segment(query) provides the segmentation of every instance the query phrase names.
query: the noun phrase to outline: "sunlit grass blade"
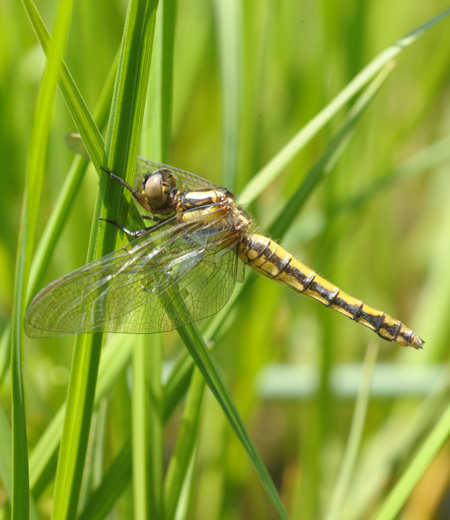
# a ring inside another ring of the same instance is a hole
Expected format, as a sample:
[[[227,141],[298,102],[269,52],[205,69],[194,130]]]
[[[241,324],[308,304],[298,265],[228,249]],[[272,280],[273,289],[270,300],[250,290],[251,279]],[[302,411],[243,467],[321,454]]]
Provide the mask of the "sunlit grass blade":
[[[5,411],[2,405],[0,403],[0,444],[2,448],[0,455],[0,478],[8,499],[11,500],[12,494],[12,441],[10,425]]]
[[[242,21],[241,23],[243,5],[237,0],[215,0],[214,5],[218,39],[219,60],[221,71],[222,119],[223,123],[222,130],[222,151],[223,157],[222,181],[233,193],[235,189],[239,148],[240,109],[242,94],[241,76],[243,51],[242,46]]]
[[[149,440],[150,428],[149,406],[153,407],[153,416],[157,416],[159,395],[154,396],[150,404],[150,393],[147,388],[146,370],[150,367],[149,352],[146,347],[152,347],[140,341],[135,346],[133,357],[132,413],[133,482],[134,510],[136,519],[144,519],[150,517],[150,500],[152,500],[153,511],[157,502],[155,498],[158,493],[151,489],[149,474],[151,470],[150,442],[156,440],[153,432],[153,438]],[[157,450],[162,451],[161,438],[158,434]],[[160,379],[160,372],[156,375]],[[154,349],[158,353],[159,349]]]
[[[71,168],[66,178],[50,217],[42,235],[39,245],[34,256],[30,276],[29,296],[33,296],[38,289],[46,268],[53,253],[57,241],[67,220],[86,170],[86,162],[79,157],[75,157]],[[117,66],[117,59],[112,66],[96,109],[94,113],[94,118],[100,128],[104,127],[109,113],[110,101],[112,93],[115,73]]]
[[[264,487],[272,503],[280,518],[286,519],[287,515],[278,493],[268,471],[254,445],[219,373],[204,341],[194,324],[178,330],[187,348],[195,363],[200,370],[208,386],[222,408],[228,421],[234,432],[242,444],[259,476]],[[186,331],[190,331],[188,335]]]
[[[400,479],[388,496],[376,516],[376,520],[387,520],[396,518],[422,475],[444,443],[450,437],[450,406],[449,404],[436,425],[429,435],[408,467],[403,473]]]
[[[99,487],[94,491],[85,507],[78,517],[78,520],[100,520],[105,518],[115,504],[117,499],[130,483],[132,474],[131,469],[131,441],[128,439],[106,473]]]
[[[11,352],[10,348],[11,334],[11,324],[9,323],[2,332],[0,342],[0,384],[2,383],[8,371]]]
[[[53,461],[56,456],[62,432],[64,417],[66,410],[64,405],[56,414],[50,424],[41,436],[30,457],[30,485],[34,496],[37,499],[53,477],[54,475]],[[99,376],[96,388],[94,407],[95,410],[103,398],[107,397],[117,379],[130,361],[132,351],[132,347],[134,338],[130,337],[125,338],[119,337],[114,341],[109,342],[108,347],[103,353],[100,365]]]
[[[157,2],[136,1],[130,1],[126,22],[107,135],[108,166],[115,171],[126,172],[127,179],[131,181],[134,177],[134,171],[142,123],[153,39]],[[55,486],[55,503],[53,511],[53,518],[73,518],[76,514],[82,475],[82,470],[86,453],[100,353],[103,340],[103,334],[94,334],[77,338],[69,384],[66,414]],[[127,214],[127,207],[123,202],[122,191],[113,183],[108,183],[106,176],[100,178],[100,197],[97,202],[96,215],[100,214],[111,220],[119,220]],[[114,226],[100,227],[97,224],[94,228],[90,243],[88,259],[98,258],[114,248],[116,234]],[[111,203],[106,211],[101,213],[103,197]]]
[[[158,16],[154,47],[154,56],[150,73],[149,88],[146,104],[146,109],[142,131],[141,144],[142,155],[167,165],[171,131],[173,83],[173,68],[176,10],[176,0],[166,0],[161,4]]]
[[[241,204],[249,204],[274,180],[294,157],[332,118],[337,112],[385,66],[396,56],[413,43],[423,34],[450,14],[450,9],[448,9],[411,32],[377,55],[337,96],[288,142],[284,148],[278,152],[275,156],[247,185],[240,195],[239,200]]]
[[[348,492],[356,461],[357,454],[360,447],[370,394],[370,389],[372,380],[372,376],[378,352],[378,347],[374,344],[369,344],[366,354],[361,379],[361,386],[357,398],[355,406],[351,429],[348,438],[346,449],[342,463],[340,474],[337,481],[328,514],[327,513],[326,520],[333,520],[341,517],[342,507],[345,497]]]
[[[103,139],[85,103],[83,98],[74,81],[66,65],[62,63],[60,74],[60,80],[59,85],[63,94],[69,110],[78,130],[82,137],[93,163],[97,169],[102,163],[104,152],[104,146]],[[30,0],[23,0],[24,5],[31,24],[45,53],[48,53],[50,46],[51,40],[50,36],[34,3]]]
[[[389,63],[374,79],[353,106],[346,117],[338,133],[330,142],[319,160],[308,173],[304,180],[288,202],[282,209],[274,220],[270,228],[270,232],[273,236],[282,237],[286,232],[295,217],[300,211],[305,203],[324,176],[329,172],[345,149],[351,138],[355,130],[355,126],[392,70],[393,64]]]
[[[37,515],[29,500],[29,482],[28,453],[22,368],[23,330],[22,322],[25,310],[29,275],[35,239],[40,198],[44,176],[44,170],[55,96],[62,55],[65,47],[72,11],[72,1],[59,2],[55,22],[55,40],[49,54],[49,59],[44,72],[35,110],[32,134],[27,167],[27,181],[24,195],[15,274],[14,301],[11,332],[12,426],[12,457],[13,469],[11,515],[13,519],[22,519]]]
[[[149,337],[141,336],[137,342],[133,366],[133,483],[134,509],[136,518],[163,518],[163,487],[164,465],[163,456],[164,450],[163,435],[164,429],[162,371],[162,338],[158,335]],[[174,0],[162,3],[157,15],[152,65],[150,72],[148,92],[146,99],[145,112],[141,135],[142,142],[140,147],[144,156],[166,163],[170,138],[172,103],[172,76],[175,23],[175,4]]]
[[[178,437],[167,471],[166,479],[164,485],[164,519],[169,520],[175,518],[175,513],[178,505],[181,499],[182,488],[188,477],[190,464],[194,456],[195,450],[199,436],[199,426],[201,407],[203,399],[205,384],[205,380],[198,370],[194,370],[188,392],[188,396]]]
[[[380,194],[397,183],[409,180],[424,172],[450,160],[450,136],[445,137],[425,148],[418,151],[412,156],[392,170],[387,172],[370,185],[361,193],[335,205],[332,212],[336,213],[344,211],[355,211],[369,200]]]

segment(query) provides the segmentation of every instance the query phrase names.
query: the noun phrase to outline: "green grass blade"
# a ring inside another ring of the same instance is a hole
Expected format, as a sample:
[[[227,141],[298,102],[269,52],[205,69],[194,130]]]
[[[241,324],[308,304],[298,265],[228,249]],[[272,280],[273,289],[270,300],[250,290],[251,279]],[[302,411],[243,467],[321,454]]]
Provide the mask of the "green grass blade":
[[[42,235],[39,245],[34,256],[30,275],[29,294],[32,297],[38,289],[55,248],[58,239],[67,220],[86,170],[86,161],[79,157],[75,157],[71,168],[61,189],[54,208]],[[117,59],[111,68],[96,109],[94,113],[94,118],[100,128],[104,127],[109,113],[110,101],[113,89],[115,72],[117,67]]]
[[[245,205],[249,204],[274,180],[296,155],[332,118],[345,104],[392,60],[427,31],[450,14],[450,9],[446,9],[440,14],[411,32],[380,53],[362,70],[355,77],[337,96],[288,142],[285,146],[246,186],[239,196],[239,202]]]
[[[8,371],[10,359],[11,351],[10,347],[11,343],[11,324],[9,323],[5,328],[1,336],[0,343],[0,386],[3,381]]]
[[[446,409],[411,463],[402,475],[400,479],[388,496],[376,516],[376,520],[387,520],[396,518],[419,480],[428,466],[446,441],[450,435],[450,404]]]
[[[129,438],[124,444],[122,449],[106,473],[101,483],[92,495],[85,507],[78,517],[78,520],[100,520],[106,518],[108,514],[114,505],[117,499],[130,483],[132,471],[131,462],[132,455],[131,450],[131,442]]]
[[[242,93],[241,88],[241,73],[242,65],[241,61],[243,53],[242,44],[242,4],[237,0],[214,0],[218,42],[222,103],[222,119],[223,123],[222,134],[222,146],[223,164],[222,183],[233,192],[235,191],[239,148],[240,109]]]
[[[168,160],[172,113],[174,41],[175,35],[176,0],[166,0],[161,4],[158,16],[153,63],[150,73],[149,90],[147,98],[146,109],[142,131],[141,145],[142,155],[166,164]]]
[[[136,347],[133,375],[133,455],[134,509],[136,518],[163,518],[163,484],[164,466],[163,455],[164,451],[163,434],[164,425],[163,412],[163,388],[161,379],[163,355],[160,335],[147,337],[141,336]],[[162,3],[157,15],[152,66],[150,71],[149,86],[142,129],[142,142],[141,147],[143,155],[162,162],[167,162],[171,115],[172,97],[173,44],[175,25],[175,7],[172,1]]]
[[[36,500],[48,484],[50,480],[54,475],[54,466],[53,462],[56,456],[62,433],[65,411],[65,405],[63,405],[54,417],[53,420],[41,436],[30,457],[30,482],[33,495]],[[94,405],[94,410],[98,407],[100,402],[107,397],[117,379],[129,363],[131,356],[134,338],[130,337],[126,337],[110,342],[102,354],[99,372],[99,377],[96,389]]]
[[[42,189],[47,148],[61,57],[65,47],[72,10],[72,1],[59,2],[55,25],[55,41],[50,53],[49,60],[44,72],[35,111],[27,171],[27,177],[18,243],[18,250],[15,274],[15,288],[11,335],[12,421],[12,439],[13,473],[11,506],[12,518],[23,519],[30,516],[28,454],[22,368],[23,331],[22,325],[25,309],[30,267],[35,238],[40,196]],[[35,516],[33,508],[31,516]]]
[[[66,65],[63,62],[60,72],[59,85],[67,104],[69,110],[94,165],[97,170],[102,163],[104,153],[104,146],[103,139],[86,105]],[[44,51],[47,54],[50,48],[51,38],[35,5],[31,0],[23,0],[24,5],[31,24]]]
[[[411,179],[426,171],[450,160],[450,137],[446,136],[426,148],[418,151],[412,156],[392,170],[388,171],[359,194],[337,204],[332,210],[334,214],[345,211],[354,211],[371,199],[388,189],[398,182],[403,182]]]
[[[140,136],[151,56],[157,2],[136,1],[130,1],[126,22],[107,135],[108,167],[117,172],[126,172],[126,178],[131,181],[133,177]],[[74,518],[76,514],[84,462],[87,446],[100,353],[104,335],[94,334],[77,338],[69,385],[66,414],[55,486],[55,503],[52,518]],[[100,180],[100,195],[95,212],[111,220],[119,220],[127,214],[128,207],[123,203],[122,191],[113,183],[109,183],[104,175]],[[99,257],[114,249],[116,232],[113,226],[101,227],[96,225],[91,237],[88,260]],[[110,201],[106,211],[102,211],[102,200]],[[89,142],[85,142],[86,148],[90,152]]]
[[[273,221],[273,223],[270,227],[270,234],[277,237],[281,237],[285,234],[296,215],[300,212],[306,202],[323,178],[332,168],[345,149],[350,140],[353,135],[356,125],[372,101],[392,70],[393,64],[389,63],[374,79],[356,102],[349,112],[336,136],[331,140],[323,154],[311,170],[309,171],[304,180],[288,202],[282,209]]]
[[[199,333],[195,325],[190,325],[183,328],[179,329],[179,333],[196,364],[213,394],[222,408],[234,432],[242,444],[255,468],[272,503],[280,518],[286,519],[288,518],[280,498],[273,482],[263,462],[254,445],[219,373],[207,347],[203,339]]]
[[[351,427],[339,477],[331,501],[330,509],[325,520],[333,520],[341,517],[342,508],[345,497],[350,487],[351,480],[354,470],[357,454],[360,447],[370,396],[370,391],[373,371],[378,353],[378,347],[374,344],[369,344],[366,354],[361,379],[361,386],[357,398]]]
[[[83,474],[91,420],[92,416],[98,365],[104,337],[100,334],[95,334],[88,338],[84,335],[77,336],[74,348],[74,354],[71,368],[66,405],[66,410],[59,454],[54,493],[54,501],[52,515],[52,519],[67,519],[76,517]]]
[[[180,428],[176,444],[167,470],[167,474],[164,486],[164,519],[169,520],[175,519],[175,513],[182,498],[181,499],[183,485],[188,478],[190,464],[194,455],[199,435],[199,426],[201,407],[204,393],[205,381],[198,370],[194,370],[183,415],[183,419]]]
[[[2,448],[0,455],[0,478],[8,499],[11,501],[12,495],[12,478],[13,474],[12,469],[12,441],[10,425],[5,411],[2,405],[0,403],[0,444]]]
[[[146,342],[142,339],[142,347],[144,354],[148,361],[145,366],[147,370],[143,375],[143,381],[147,384],[143,391],[147,393],[147,400],[149,404],[147,410],[140,410],[147,413],[149,427],[148,430],[148,435],[145,441],[148,447],[148,467],[145,469],[149,476],[148,481],[150,485],[149,494],[149,514],[150,518],[163,518],[163,487],[164,465],[164,441],[163,400],[163,388],[161,379],[163,356],[162,342],[161,337],[158,335],[152,338],[150,342]]]
[[[135,347],[133,357],[132,414],[132,421],[133,475],[134,515],[137,520],[144,520],[150,517],[150,498],[155,496],[150,487],[149,467],[150,465],[149,442],[150,430],[148,409],[150,404],[148,399],[149,395],[146,386],[146,372],[150,365],[149,355],[151,349],[147,350],[147,346],[142,341],[138,341]],[[157,449],[161,450],[161,446],[158,445]],[[153,406],[157,405],[154,401]]]

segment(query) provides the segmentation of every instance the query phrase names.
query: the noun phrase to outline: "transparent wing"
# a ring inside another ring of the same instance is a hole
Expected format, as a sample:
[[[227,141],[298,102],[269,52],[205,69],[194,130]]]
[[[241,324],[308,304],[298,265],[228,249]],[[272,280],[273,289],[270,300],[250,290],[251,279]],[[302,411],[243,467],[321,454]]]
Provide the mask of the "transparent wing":
[[[136,169],[135,186],[139,185],[146,174],[151,174],[158,169],[165,168],[169,169],[173,174],[177,181],[177,188],[187,190],[192,189],[211,188],[213,189],[218,187],[211,182],[203,178],[183,170],[176,168],[172,166],[150,161],[138,156],[137,160]],[[66,135],[66,143],[69,148],[89,160],[90,159],[79,133],[71,133]]]
[[[67,146],[73,151],[78,154],[82,156],[88,160],[90,160],[89,155],[85,147],[80,134],[76,133],[68,133],[65,138]]]
[[[166,168],[172,172],[177,182],[177,188],[187,190],[192,190],[206,188],[216,189],[218,187],[211,182],[201,177],[183,170],[176,168],[172,166],[143,159],[143,158],[138,155],[136,167],[136,185],[141,182],[144,175],[151,174],[155,171],[162,168]]]
[[[165,332],[216,313],[230,298],[238,273],[238,258],[234,250],[222,247],[223,230],[231,226],[230,220],[221,215],[213,226],[200,220],[180,224],[174,218],[157,226],[157,230],[142,236],[122,248],[71,273],[50,284],[35,297],[26,314],[25,330],[30,337],[51,337],[83,332],[101,332],[144,333]]]

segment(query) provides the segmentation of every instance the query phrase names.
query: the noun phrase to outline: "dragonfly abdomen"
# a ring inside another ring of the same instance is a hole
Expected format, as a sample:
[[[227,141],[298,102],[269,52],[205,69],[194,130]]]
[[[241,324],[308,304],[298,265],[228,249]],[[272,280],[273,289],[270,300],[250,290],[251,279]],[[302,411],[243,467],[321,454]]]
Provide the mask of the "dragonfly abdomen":
[[[240,258],[248,265],[265,276],[276,280],[290,287],[298,292],[308,295],[328,307],[371,329],[385,340],[416,348],[421,348],[423,341],[410,329],[400,321],[391,317],[382,311],[373,308],[344,292],[299,261],[274,241],[266,237],[255,234],[246,234],[240,243],[238,253]]]

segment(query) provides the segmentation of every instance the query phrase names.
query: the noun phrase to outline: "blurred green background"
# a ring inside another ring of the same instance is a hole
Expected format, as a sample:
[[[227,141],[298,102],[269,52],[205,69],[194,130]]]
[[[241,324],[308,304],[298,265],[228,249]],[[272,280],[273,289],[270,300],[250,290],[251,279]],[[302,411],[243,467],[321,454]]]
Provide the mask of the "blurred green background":
[[[345,291],[405,322],[427,341],[422,353],[384,342],[369,331],[262,276],[243,293],[213,352],[237,405],[292,518],[322,518],[328,512],[348,436],[362,364],[369,341],[379,347],[375,376],[375,393],[369,404],[363,440],[342,518],[370,518],[401,473],[428,429],[435,423],[445,390],[431,401],[430,393],[449,360],[450,254],[450,73],[449,20],[445,19],[399,55],[393,71],[358,124],[347,148],[291,225],[282,246]],[[249,180],[378,53],[446,8],[446,2],[333,2],[256,0],[244,2],[178,1],[174,62],[173,116],[169,163],[228,187],[238,196]],[[11,313],[17,238],[33,112],[45,58],[19,2],[6,1],[0,3],[0,150],[2,177],[0,196],[0,331],[7,326]],[[253,469],[214,400],[206,394],[193,488],[189,495],[188,518],[275,518]],[[93,112],[120,43],[127,2],[76,1],[66,62],[87,103]],[[26,341],[24,351],[28,436],[31,450],[64,400],[73,339]],[[263,230],[268,227],[339,129],[347,110],[343,110],[309,143],[248,209]],[[98,179],[91,166],[46,273],[45,284],[85,263]],[[449,518],[450,446],[447,442],[412,494],[401,518]],[[75,129],[59,92],[56,101],[39,225],[43,229],[74,155],[64,145],[64,136]],[[120,384],[112,397],[105,440],[105,466],[117,450],[118,440],[129,427]],[[176,332],[163,335],[168,363],[181,348]],[[170,455],[179,417],[176,413],[166,429],[166,457]],[[48,26],[52,27],[53,2],[37,3]],[[51,490],[47,490],[38,506],[44,519],[51,506]],[[225,110],[227,96],[238,94],[236,115]],[[9,411],[9,378],[1,386],[2,404]],[[126,505],[119,505],[110,518],[122,518]],[[225,125],[235,117],[238,123],[233,132]],[[0,485],[0,503],[7,498]]]

